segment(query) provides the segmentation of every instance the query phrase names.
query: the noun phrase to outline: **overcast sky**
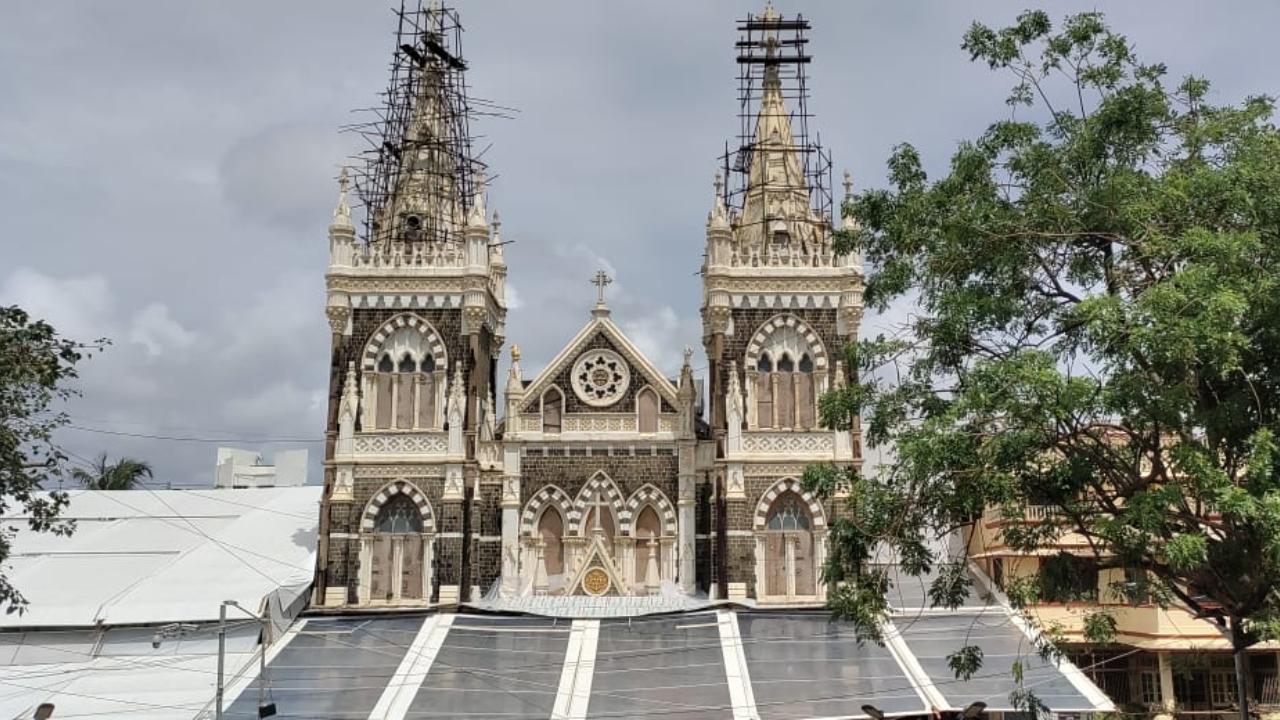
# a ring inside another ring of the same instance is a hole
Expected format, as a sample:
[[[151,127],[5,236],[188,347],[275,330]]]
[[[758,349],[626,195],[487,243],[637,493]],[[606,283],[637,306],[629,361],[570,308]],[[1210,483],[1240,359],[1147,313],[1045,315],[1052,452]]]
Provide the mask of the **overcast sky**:
[[[78,340],[108,335],[114,346],[83,365],[82,397],[70,407],[77,425],[126,433],[246,439],[239,445],[271,451],[291,445],[258,444],[262,439],[322,436],[328,352],[323,280],[337,169],[356,143],[337,131],[384,86],[394,20],[385,1],[118,0],[114,2],[22,0],[6,3],[0,28],[0,303],[18,303]],[[465,53],[475,94],[520,110],[513,120],[487,120],[475,125],[495,179],[488,205],[501,213],[510,271],[508,341],[520,344],[529,378],[585,323],[595,294],[587,279],[602,266],[617,279],[609,294],[615,318],[664,371],[676,373],[684,345],[700,348],[698,271],[716,157],[736,128],[734,20],[760,4],[741,2],[462,2]],[[954,145],[1004,115],[1009,79],[968,61],[958,44],[971,20],[1007,24],[1026,2],[782,2],[779,11],[812,19],[811,126],[861,188],[884,183],[884,161],[894,143],[912,141],[933,170],[943,168]],[[1153,1],[1117,3],[1055,2],[1052,13],[1101,8],[1147,60],[1165,61],[1175,76],[1195,71],[1215,81],[1215,101],[1232,103],[1249,94],[1280,94],[1275,28],[1280,27],[1280,2]],[[108,436],[67,429],[60,439],[80,459],[105,451],[150,459],[161,483],[210,485],[216,444]]]

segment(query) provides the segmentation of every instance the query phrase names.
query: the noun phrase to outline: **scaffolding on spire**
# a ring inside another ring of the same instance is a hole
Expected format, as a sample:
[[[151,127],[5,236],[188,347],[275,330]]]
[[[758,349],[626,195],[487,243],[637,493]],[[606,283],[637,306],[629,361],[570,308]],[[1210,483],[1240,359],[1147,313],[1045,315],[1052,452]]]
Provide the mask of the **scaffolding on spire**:
[[[478,111],[473,107],[505,109],[469,97],[461,48],[462,27],[456,10],[442,6],[437,0],[401,0],[388,85],[380,95],[380,105],[360,111],[373,115],[371,120],[346,126],[344,130],[361,135],[366,147],[355,156],[350,181],[363,215],[359,239],[384,250],[394,242],[421,243],[455,243],[460,241],[486,165],[473,153],[470,122],[477,114],[498,115],[502,113]]]
[[[720,191],[724,204],[731,212],[736,230],[748,224],[762,236],[772,235],[766,228],[777,221],[812,225],[811,237],[823,237],[832,224],[832,163],[829,153],[820,145],[820,138],[810,135],[806,67],[813,61],[807,50],[810,23],[800,15],[788,19],[778,15],[769,4],[761,15],[750,15],[738,22],[739,39],[735,44],[739,69],[739,109],[740,129],[736,148],[727,143],[721,158],[726,181]],[[807,212],[799,213],[801,203]],[[779,195],[787,195],[780,204]]]

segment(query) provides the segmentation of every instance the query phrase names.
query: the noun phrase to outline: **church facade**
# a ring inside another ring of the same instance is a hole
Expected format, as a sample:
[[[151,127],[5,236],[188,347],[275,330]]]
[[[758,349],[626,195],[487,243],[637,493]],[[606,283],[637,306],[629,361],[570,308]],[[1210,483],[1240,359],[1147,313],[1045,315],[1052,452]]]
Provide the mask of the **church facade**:
[[[813,162],[803,91],[804,44],[787,40],[808,27],[806,21],[780,17],[770,9],[741,23],[747,125],[717,180],[701,242],[690,242],[690,257],[703,252],[703,349],[708,374],[696,378],[691,348],[677,376],[668,377],[622,332],[606,302],[607,276],[595,277],[599,293],[580,331],[535,375],[526,376],[514,345],[505,378],[496,370],[507,338],[506,268],[498,214],[488,212],[484,179],[460,139],[458,75],[466,68],[449,31],[457,14],[436,7],[420,10],[421,22],[396,52],[408,78],[392,88],[404,98],[386,114],[377,157],[359,172],[344,173],[331,227],[326,312],[331,327],[330,391],[315,604],[335,608],[415,607],[476,602],[482,595],[705,596],[779,605],[817,603],[826,599],[820,575],[832,510],[804,491],[799,480],[807,463],[861,463],[859,432],[822,427],[817,406],[823,393],[850,380],[841,349],[858,334],[863,279],[857,258],[833,252],[836,223],[828,190],[830,168]],[[367,217],[358,224],[351,208],[359,204]]]

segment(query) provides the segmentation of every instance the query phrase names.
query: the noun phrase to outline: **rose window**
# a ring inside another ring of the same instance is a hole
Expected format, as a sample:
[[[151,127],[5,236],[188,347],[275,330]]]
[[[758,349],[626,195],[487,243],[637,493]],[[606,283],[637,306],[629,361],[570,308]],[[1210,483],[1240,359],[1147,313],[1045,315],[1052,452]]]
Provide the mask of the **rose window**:
[[[629,382],[629,372],[626,362],[617,354],[608,350],[592,350],[581,356],[575,365],[572,376],[573,387],[578,397],[588,405],[600,407],[611,405],[619,400],[627,390]]]

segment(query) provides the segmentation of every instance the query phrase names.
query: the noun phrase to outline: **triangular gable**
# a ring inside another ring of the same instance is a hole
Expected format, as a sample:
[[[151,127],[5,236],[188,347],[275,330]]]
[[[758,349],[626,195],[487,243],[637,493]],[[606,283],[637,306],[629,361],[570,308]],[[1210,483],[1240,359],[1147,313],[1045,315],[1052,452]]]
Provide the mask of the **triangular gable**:
[[[644,377],[644,382],[639,385],[650,384],[663,400],[672,407],[679,408],[677,388],[662,374],[608,317],[593,317],[536,377],[532,383],[525,388],[525,399],[520,408],[520,412],[527,412],[537,407],[542,394],[554,383],[555,379],[583,353],[592,339],[599,333],[611,341],[621,356]],[[572,392],[572,388],[560,388],[564,392]]]
[[[593,533],[591,544],[588,549],[588,553],[570,582],[566,586],[568,594],[582,593],[592,595],[628,595],[629,591],[613,562],[604,543],[604,536],[599,533]],[[582,586],[588,574],[594,569],[598,569],[610,579],[607,589],[597,592]]]

